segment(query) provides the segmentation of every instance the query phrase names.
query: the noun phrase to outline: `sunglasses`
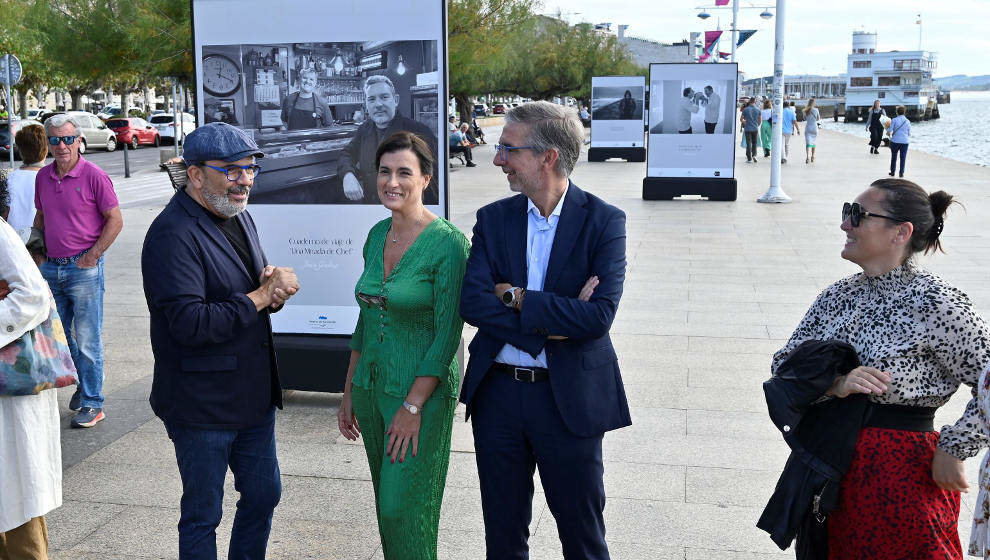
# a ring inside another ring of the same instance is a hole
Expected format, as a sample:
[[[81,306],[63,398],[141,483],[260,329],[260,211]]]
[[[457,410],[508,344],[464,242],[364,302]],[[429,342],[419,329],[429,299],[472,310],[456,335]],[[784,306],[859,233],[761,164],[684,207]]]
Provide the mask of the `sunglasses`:
[[[383,311],[387,310],[387,297],[380,295],[374,295],[358,292],[356,295],[357,299],[366,304],[372,307],[375,307]]]
[[[57,146],[61,142],[68,146],[73,144],[77,138],[77,136],[69,135],[71,136],[48,136],[48,143],[52,146]]]
[[[859,227],[862,219],[872,217],[882,218],[896,222],[901,223],[908,221],[904,219],[895,217],[877,214],[864,210],[861,204],[856,202],[852,203],[843,203],[842,212],[842,221],[845,222],[848,218],[853,228]]]

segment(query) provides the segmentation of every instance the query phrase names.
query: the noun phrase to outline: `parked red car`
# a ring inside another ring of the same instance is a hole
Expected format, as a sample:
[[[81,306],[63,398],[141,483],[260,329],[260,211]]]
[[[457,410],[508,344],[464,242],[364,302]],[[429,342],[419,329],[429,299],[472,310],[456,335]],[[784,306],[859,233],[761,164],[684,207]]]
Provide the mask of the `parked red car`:
[[[505,114],[506,112],[506,105],[502,103],[497,103],[493,105],[492,109],[492,113],[495,114]]]
[[[107,127],[114,131],[118,144],[130,144],[130,149],[137,149],[140,144],[148,144],[158,147],[161,142],[160,134],[157,128],[151,125],[142,118],[132,117],[128,118],[117,118],[111,119],[106,122]]]

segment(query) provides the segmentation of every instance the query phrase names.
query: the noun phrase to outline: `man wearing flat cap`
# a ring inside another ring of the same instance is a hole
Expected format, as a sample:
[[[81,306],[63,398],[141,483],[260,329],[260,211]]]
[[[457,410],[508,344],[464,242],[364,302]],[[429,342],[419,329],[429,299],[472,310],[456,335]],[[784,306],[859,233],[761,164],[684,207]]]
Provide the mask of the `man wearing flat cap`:
[[[261,171],[255,160],[264,156],[250,136],[240,129],[224,123],[210,123],[197,129],[185,138],[183,158],[187,168],[187,185],[177,193],[148,229],[142,253],[143,284],[150,315],[152,345],[155,361],[151,405],[174,444],[183,490],[178,528],[180,559],[216,559],[216,528],[221,520],[224,481],[228,467],[233,473],[236,490],[240,493],[229,545],[229,558],[264,558],[274,509],[282,493],[275,444],[275,407],[281,408],[281,394],[269,316],[300,288],[293,270],[269,265],[261,249],[255,225],[246,208],[255,176]]]

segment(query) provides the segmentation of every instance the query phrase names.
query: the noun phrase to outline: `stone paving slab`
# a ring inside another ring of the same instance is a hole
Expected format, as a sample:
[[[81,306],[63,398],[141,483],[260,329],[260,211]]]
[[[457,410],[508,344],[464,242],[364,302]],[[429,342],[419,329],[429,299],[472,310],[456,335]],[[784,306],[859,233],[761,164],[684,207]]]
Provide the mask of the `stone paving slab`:
[[[844,237],[838,226],[840,204],[855,197],[870,181],[885,175],[886,158],[872,158],[862,149],[865,139],[821,130],[817,164],[805,166],[796,158],[782,168],[783,186],[795,201],[788,205],[762,205],[754,202],[768,187],[769,165],[736,163],[740,200],[725,203],[686,199],[666,202],[643,201],[640,190],[646,164],[579,161],[572,179],[627,212],[627,284],[612,331],[632,409],[633,426],[605,435],[607,539],[616,560],[778,560],[794,554],[780,551],[755,525],[789,451],[767,419],[761,383],[768,377],[770,361],[821,289],[858,268],[838,257]],[[162,207],[158,204],[124,209],[125,229],[108,256],[105,319],[108,420],[89,431],[64,430],[64,505],[48,516],[54,559],[75,559],[90,556],[124,560],[176,558],[179,482],[171,444],[147,403],[153,360],[147,333],[148,315],[141,286],[139,258],[145,230]],[[282,501],[275,514],[269,550],[270,558],[383,559],[375,523],[373,495],[362,444],[344,440],[335,429],[340,396],[290,391],[276,426],[284,489]],[[989,170],[913,151],[908,159],[910,177],[929,189],[942,185],[964,202],[966,210],[952,209],[943,236],[948,253],[922,262],[968,293],[985,316],[990,309],[990,235],[984,223],[990,209]],[[458,406],[438,545],[440,558],[448,560],[483,558],[484,534],[471,429]],[[469,235],[478,207],[509,194],[503,174],[485,161],[494,155],[491,143],[474,151],[480,167],[451,169],[451,220]],[[555,523],[536,477],[530,547],[533,560],[562,559]],[[221,558],[225,558],[236,495],[228,475],[224,519],[217,533]],[[936,416],[936,426],[956,419],[970,396],[961,391]],[[975,495],[963,495],[960,532],[965,547]],[[63,409],[72,390],[59,390],[65,424],[70,414]],[[979,462],[966,462],[968,478],[975,480]],[[466,326],[463,336],[469,341],[476,330]],[[487,131],[494,145],[498,128]]]

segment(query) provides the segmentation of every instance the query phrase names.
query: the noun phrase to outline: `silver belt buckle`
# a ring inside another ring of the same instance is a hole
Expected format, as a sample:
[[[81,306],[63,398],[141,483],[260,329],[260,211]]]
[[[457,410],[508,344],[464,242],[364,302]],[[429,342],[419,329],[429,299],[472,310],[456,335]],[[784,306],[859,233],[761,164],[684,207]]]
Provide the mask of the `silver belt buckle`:
[[[515,380],[519,381],[523,381],[532,383],[535,382],[535,373],[533,369],[525,368],[515,367],[513,376]],[[529,377],[528,379],[520,377],[520,372],[528,373]]]

